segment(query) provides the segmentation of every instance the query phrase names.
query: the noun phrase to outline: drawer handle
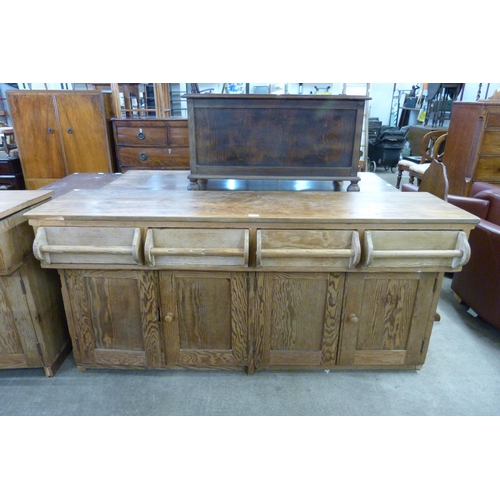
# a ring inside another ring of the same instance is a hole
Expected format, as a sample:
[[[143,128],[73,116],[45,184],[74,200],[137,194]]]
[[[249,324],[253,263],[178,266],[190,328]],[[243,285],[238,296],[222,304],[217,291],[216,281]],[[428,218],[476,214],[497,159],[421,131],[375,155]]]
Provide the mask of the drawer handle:
[[[358,232],[352,231],[351,248],[343,249],[333,249],[329,248],[321,249],[289,248],[269,249],[265,248],[261,248],[261,233],[258,231],[257,242],[257,260],[258,266],[262,266],[262,258],[310,258],[314,259],[329,258],[349,258],[349,268],[354,268],[359,262],[361,254],[361,246]]]
[[[144,140],[145,139],[145,135],[142,130],[143,129],[139,129],[139,132],[137,136],[140,140]]]
[[[436,258],[440,259],[451,258],[452,260],[450,267],[456,269],[466,264],[470,257],[470,247],[466,236],[464,232],[459,232],[455,249],[441,250],[374,250],[372,235],[371,231],[365,231],[366,255],[366,259],[364,263],[364,267],[371,265],[374,258],[383,259],[399,259],[422,258]]]
[[[155,256],[174,256],[197,257],[242,257],[244,261],[244,266],[248,266],[248,245],[249,235],[248,231],[245,231],[245,241],[244,248],[195,248],[191,247],[187,248],[170,248],[154,247],[153,232],[152,230],[148,230],[146,235],[145,246],[145,261],[151,266],[155,266]]]
[[[169,323],[173,321],[174,317],[174,315],[170,313],[166,315],[165,314],[164,320],[165,322],[169,322]]]
[[[140,154],[140,159],[143,161],[147,160],[147,154],[143,153]]]
[[[168,148],[168,154],[171,154],[172,151],[171,148]]]
[[[353,313],[349,315],[349,321],[352,323],[358,323],[358,316],[357,318],[356,314]]]
[[[53,129],[52,128],[48,128],[48,133],[51,134],[53,133]]]
[[[131,255],[138,264],[142,264],[140,256],[140,247],[141,231],[138,227],[134,231],[133,241],[131,246],[105,246],[101,247],[97,246],[65,245],[48,245],[45,228],[38,228],[36,236],[33,245],[33,253],[38,260],[47,265],[51,264],[50,253],[56,253],[60,254],[65,253],[96,254]]]
[[[68,128],[67,131],[68,134],[72,134],[72,132],[73,132],[71,128]]]

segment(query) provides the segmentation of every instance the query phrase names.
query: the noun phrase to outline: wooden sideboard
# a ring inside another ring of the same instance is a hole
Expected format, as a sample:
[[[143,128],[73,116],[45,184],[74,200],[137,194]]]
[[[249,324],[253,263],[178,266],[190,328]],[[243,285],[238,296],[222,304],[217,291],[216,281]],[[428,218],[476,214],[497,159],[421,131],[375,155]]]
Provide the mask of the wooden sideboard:
[[[98,190],[75,190],[25,213],[36,233],[34,252],[44,268],[59,269],[76,364],[80,369],[105,367],[155,369],[198,368],[244,369],[251,373],[259,369],[328,369],[357,368],[414,369],[422,366],[426,356],[444,272],[458,272],[469,257],[468,235],[479,219],[427,193],[386,193],[239,191],[188,191],[176,189],[133,189],[124,181],[129,172]]]
[[[37,189],[75,172],[114,172],[114,154],[110,121],[113,115],[111,97],[111,93],[93,91],[9,90],[6,94],[9,105],[25,182],[27,189]]]
[[[177,118],[154,119],[112,119],[118,171],[123,172],[131,169],[162,170],[179,170],[184,169],[189,170],[189,147],[188,124],[187,119]]]
[[[359,191],[357,171],[359,166],[361,137],[364,109],[367,97],[314,95],[263,95],[187,94],[189,130],[190,166],[191,171],[188,189],[193,190],[203,189],[206,179],[329,179],[333,181],[350,180],[349,191]]]
[[[32,248],[34,236],[26,218],[22,215],[24,211],[48,200],[53,192],[45,190],[41,191],[5,191],[0,196],[0,369],[11,368],[36,368],[43,367],[46,375],[53,376],[71,349],[57,271],[41,268],[40,263],[33,257]]]
[[[483,100],[472,102],[454,102],[445,149],[442,161],[446,165],[449,182],[449,194],[467,196],[469,195],[474,182],[486,182],[496,184],[500,184],[500,100]]]

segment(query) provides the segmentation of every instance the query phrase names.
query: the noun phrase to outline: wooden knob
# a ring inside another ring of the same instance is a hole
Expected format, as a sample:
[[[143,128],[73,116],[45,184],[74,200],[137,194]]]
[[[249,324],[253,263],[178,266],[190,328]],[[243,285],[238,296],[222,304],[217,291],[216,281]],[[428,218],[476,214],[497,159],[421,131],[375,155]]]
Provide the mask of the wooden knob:
[[[352,323],[356,323],[358,322],[358,318],[354,313],[349,315],[349,321]]]
[[[167,314],[164,318],[165,321],[168,322],[172,322],[174,317],[173,314]]]

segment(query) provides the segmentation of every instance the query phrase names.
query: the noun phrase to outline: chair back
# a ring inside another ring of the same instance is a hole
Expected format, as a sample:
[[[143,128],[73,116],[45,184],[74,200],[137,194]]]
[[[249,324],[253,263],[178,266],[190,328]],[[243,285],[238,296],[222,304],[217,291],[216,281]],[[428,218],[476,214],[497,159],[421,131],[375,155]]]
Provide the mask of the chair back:
[[[430,163],[434,159],[440,159],[444,151],[444,147],[446,139],[447,134],[442,131],[435,130],[427,133],[423,136],[421,144],[421,164],[426,163]]]
[[[430,165],[424,173],[418,189],[421,192],[428,192],[446,201],[448,194],[449,184],[445,165],[441,162],[435,159],[433,159]]]

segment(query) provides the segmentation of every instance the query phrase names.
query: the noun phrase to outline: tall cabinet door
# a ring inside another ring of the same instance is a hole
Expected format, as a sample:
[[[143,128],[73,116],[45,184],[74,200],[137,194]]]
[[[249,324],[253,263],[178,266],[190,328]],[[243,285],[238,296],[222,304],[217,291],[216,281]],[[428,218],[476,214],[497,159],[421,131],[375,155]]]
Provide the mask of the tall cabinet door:
[[[124,271],[60,270],[63,281],[63,295],[77,364],[83,367],[110,366],[122,367],[159,368],[165,363],[160,339],[156,273],[136,270]]]
[[[248,326],[248,286],[247,273],[226,271],[216,272],[174,271],[159,271],[162,317],[167,365],[230,368],[247,367]]]
[[[310,367],[317,366],[334,366],[336,359],[340,327],[342,300],[345,277],[344,273],[280,273],[271,272],[257,274],[256,310],[255,363],[256,368],[270,366]]]
[[[111,154],[109,143],[108,125],[106,121],[103,98],[97,93],[85,94],[65,93],[55,96],[59,118],[62,139],[66,161],[68,174],[79,172],[83,173],[90,172],[108,172],[112,171]]]
[[[434,273],[353,273],[348,275],[346,282],[346,290],[340,346],[339,364],[353,366],[385,366],[420,365],[424,362],[433,323],[433,316],[429,311],[435,312],[441,286],[442,274]]]
[[[53,93],[30,93],[26,91],[26,93],[7,93],[10,110],[14,125],[16,140],[18,147],[27,189],[37,189],[43,185],[43,179],[47,179],[46,184],[67,175],[61,143],[59,124],[56,112]],[[36,183],[38,178],[41,183]]]

